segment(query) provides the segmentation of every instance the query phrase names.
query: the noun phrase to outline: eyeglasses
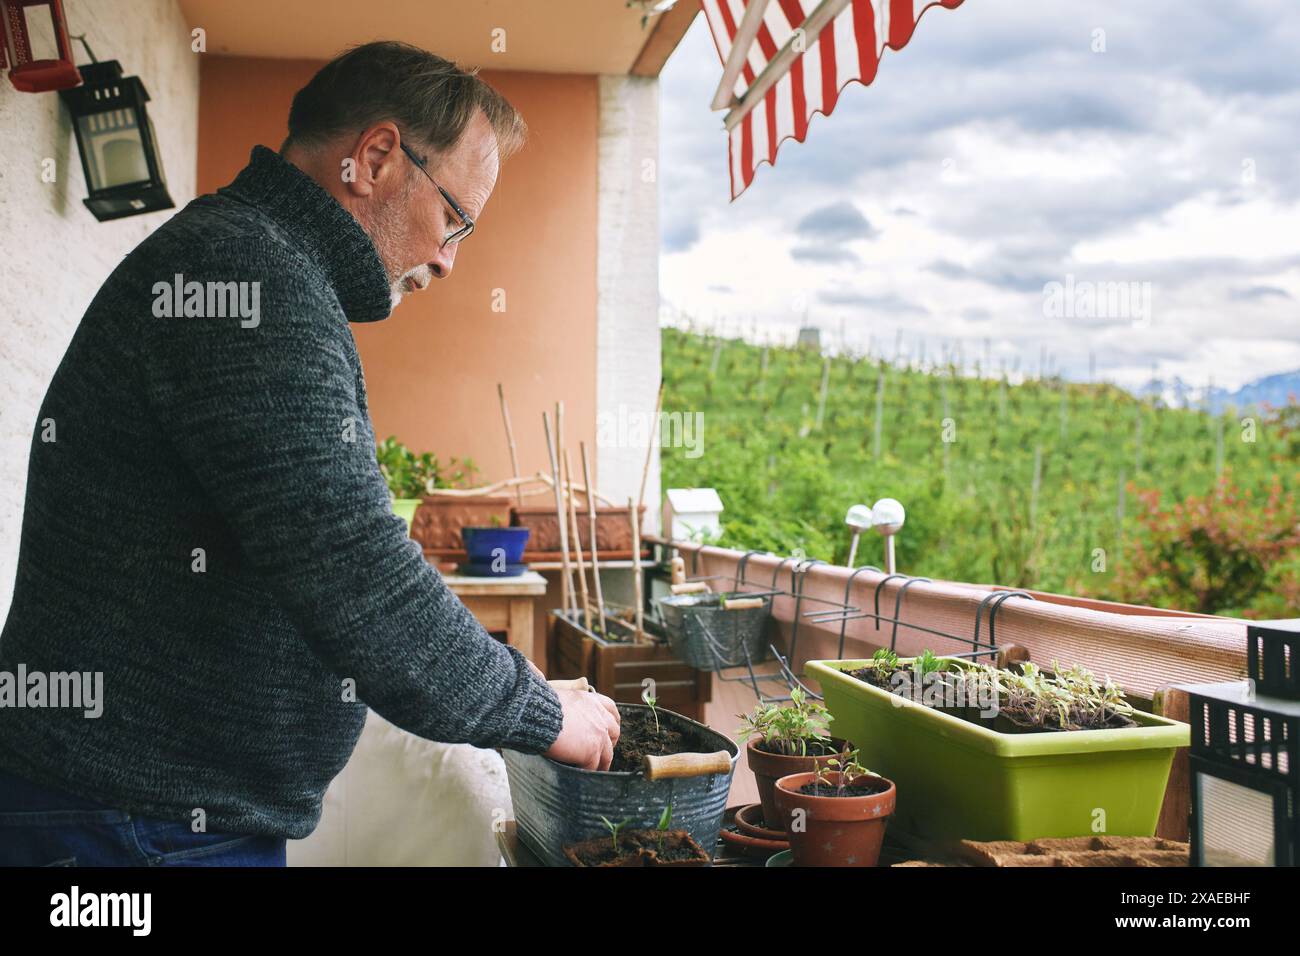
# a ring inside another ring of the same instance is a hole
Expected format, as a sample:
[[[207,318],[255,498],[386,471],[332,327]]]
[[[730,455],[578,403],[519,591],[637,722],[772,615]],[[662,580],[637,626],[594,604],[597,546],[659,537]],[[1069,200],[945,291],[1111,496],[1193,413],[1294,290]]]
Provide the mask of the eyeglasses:
[[[440,248],[462,241],[474,232],[475,225],[473,219],[468,215],[451,195],[432,176],[427,170],[426,162],[417,157],[403,141],[399,146],[408,157],[426,176],[434,185],[453,212],[460,225],[445,236]]]

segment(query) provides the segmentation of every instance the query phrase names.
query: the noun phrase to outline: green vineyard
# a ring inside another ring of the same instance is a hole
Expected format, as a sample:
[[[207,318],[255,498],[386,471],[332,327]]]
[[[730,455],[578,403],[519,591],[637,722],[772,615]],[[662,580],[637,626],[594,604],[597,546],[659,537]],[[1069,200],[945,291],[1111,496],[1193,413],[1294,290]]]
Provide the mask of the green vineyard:
[[[896,539],[899,571],[936,578],[1013,586],[1250,618],[1300,616],[1300,519],[1291,492],[1300,477],[1300,408],[1229,410],[1218,416],[1136,397],[1112,385],[1033,379],[1014,384],[986,371],[906,367],[863,356],[824,357],[815,350],[760,346],[666,327],[662,333],[666,413],[703,413],[702,448],[662,448],[663,487],[715,486],[724,501],[722,546],[803,554],[837,563],[846,561],[850,536],[843,520],[848,506],[892,496],[907,507],[907,523]],[[866,535],[857,562],[880,564],[880,538]]]

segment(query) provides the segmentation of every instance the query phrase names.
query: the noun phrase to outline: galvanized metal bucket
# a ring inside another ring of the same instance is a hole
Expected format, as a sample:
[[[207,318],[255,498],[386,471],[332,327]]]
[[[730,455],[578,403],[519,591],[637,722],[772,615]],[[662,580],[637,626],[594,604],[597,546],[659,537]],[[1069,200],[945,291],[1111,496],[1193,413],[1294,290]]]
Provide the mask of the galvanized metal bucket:
[[[765,639],[765,630],[770,614],[771,598],[765,596],[761,607],[724,610],[721,594],[684,594],[658,598],[657,603],[674,653],[691,667],[704,671],[716,671],[749,663],[757,664],[765,660],[768,643]]]
[[[609,833],[601,817],[616,823],[627,820],[629,829],[655,828],[666,806],[672,806],[671,827],[687,831],[706,852],[712,854],[717,844],[739,749],[732,740],[711,728],[670,711],[659,709],[658,718],[664,725],[705,739],[705,747],[730,754],[729,771],[649,781],[643,772],[595,772],[564,765],[542,756],[503,750],[519,839],[547,866],[570,866],[563,854],[563,847]],[[621,713],[650,710],[646,705],[618,704]]]

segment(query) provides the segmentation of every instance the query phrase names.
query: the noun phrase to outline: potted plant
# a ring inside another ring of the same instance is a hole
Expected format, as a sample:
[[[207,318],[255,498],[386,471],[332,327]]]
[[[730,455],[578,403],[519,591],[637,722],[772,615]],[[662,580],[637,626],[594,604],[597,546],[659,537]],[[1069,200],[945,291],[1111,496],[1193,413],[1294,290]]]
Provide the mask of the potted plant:
[[[591,848],[586,860],[622,860],[634,843],[655,856],[642,858],[641,865],[679,864],[688,859],[700,860],[682,836],[669,829],[663,808],[670,805],[681,830],[710,860],[722,823],[738,750],[729,737],[662,707],[620,703],[621,731],[609,771],[589,771],[562,764],[541,755],[503,750],[518,833],[522,842],[546,865],[563,866],[575,862],[567,853],[599,836],[605,848]],[[616,820],[627,829],[612,833],[610,822]]]
[[[390,493],[394,512],[406,522],[409,534],[429,474],[437,471],[437,460],[429,453],[417,456],[413,451],[391,436],[377,444],[376,457]]]
[[[1134,709],[1111,681],[1099,682],[1080,667],[1057,667],[1050,677],[1031,665],[1014,672],[960,659],[931,657],[936,666],[924,687],[916,683],[915,659],[890,661],[878,655],[871,660],[808,662],[808,673],[819,681],[837,730],[859,748],[864,761],[895,781],[905,796],[898,808],[898,825],[924,839],[1022,840],[1093,835],[1150,836],[1155,832],[1174,752],[1191,741],[1188,725]]]
[[[822,702],[810,698],[802,688],[794,687],[789,704],[760,703],[751,714],[741,716],[740,739],[746,742],[746,762],[756,779],[764,823],[770,830],[785,830],[786,818],[777,811],[774,795],[776,780],[792,774],[815,771],[824,766],[842,750],[844,742],[832,739],[828,733],[828,725],[832,718]]]
[[[635,832],[623,832],[628,822],[626,818],[616,824],[602,815],[600,818],[609,834],[576,843],[563,848],[564,857],[575,867],[643,867],[647,865],[649,854]]]
[[[801,866],[873,867],[877,864],[888,818],[894,812],[896,791],[891,781],[869,771],[858,762],[858,753],[846,745],[840,753],[812,771],[788,775],[777,781],[774,795],[778,811],[785,821],[794,865]]]
[[[575,867],[663,867],[706,866],[712,863],[711,855],[703,850],[686,830],[671,830],[672,804],[665,806],[654,829],[626,830],[627,818],[616,824],[602,815],[601,820],[609,834],[608,838],[601,836],[564,847],[564,856]]]
[[[408,521],[409,534],[423,547],[426,557],[438,559],[456,559],[467,550],[461,534],[464,527],[488,527],[501,528],[509,523],[510,499],[503,496],[475,493],[471,487],[478,472],[473,460],[452,458],[444,462],[429,451],[418,454],[392,436],[377,445],[377,458],[394,500],[394,510]]]

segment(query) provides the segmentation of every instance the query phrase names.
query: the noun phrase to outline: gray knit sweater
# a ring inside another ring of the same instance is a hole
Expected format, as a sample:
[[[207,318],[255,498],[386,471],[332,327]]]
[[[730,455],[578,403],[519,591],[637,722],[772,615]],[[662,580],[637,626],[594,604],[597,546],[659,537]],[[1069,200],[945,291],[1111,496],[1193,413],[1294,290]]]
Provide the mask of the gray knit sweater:
[[[382,320],[390,311],[390,287],[376,249],[357,221],[318,184],[272,150],[258,145],[235,182],[190,204],[126,256],[93,299],[49,387],[33,438],[14,601],[0,638],[0,672],[103,672],[103,713],[95,719],[74,708],[0,707],[0,767],[36,782],[143,815],[189,821],[195,808],[205,811],[208,830],[301,837],[315,829],[325,788],[350,758],[369,706],[398,726],[428,739],[542,752],[556,740],[563,722],[558,698],[518,653],[490,637],[428,564],[392,510],[375,455],[361,367],[348,323]],[[187,283],[241,283],[243,312],[221,295],[183,299],[207,316],[175,315],[177,274]]]

